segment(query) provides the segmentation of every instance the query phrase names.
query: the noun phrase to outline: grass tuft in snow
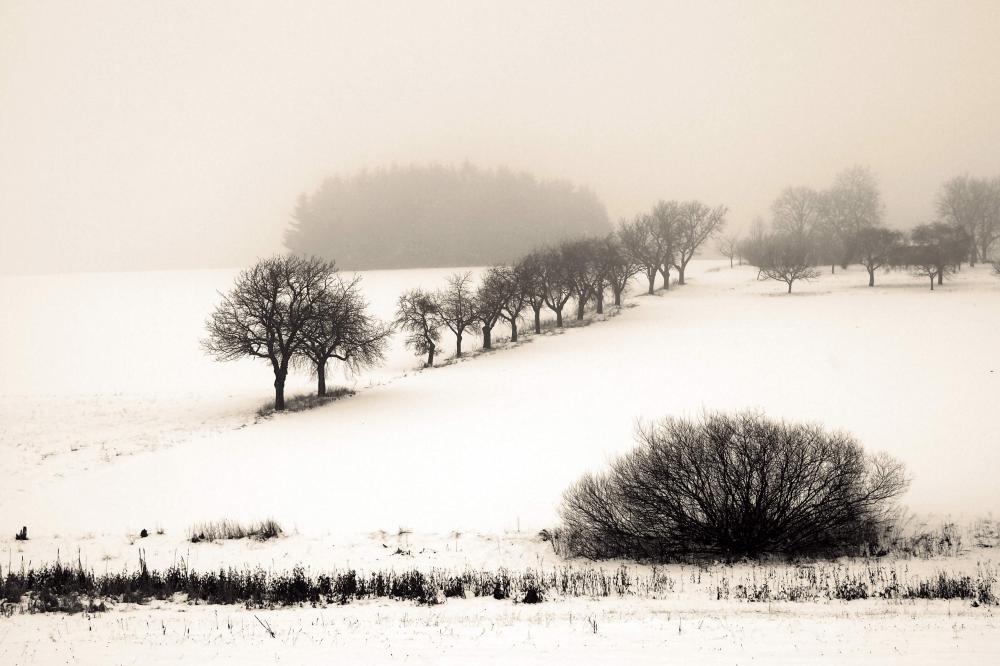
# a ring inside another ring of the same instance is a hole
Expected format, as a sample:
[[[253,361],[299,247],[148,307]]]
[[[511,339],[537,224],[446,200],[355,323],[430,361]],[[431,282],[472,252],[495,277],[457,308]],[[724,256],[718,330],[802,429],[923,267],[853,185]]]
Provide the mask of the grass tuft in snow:
[[[274,519],[267,519],[256,523],[244,524],[230,520],[223,520],[196,524],[189,529],[189,539],[194,543],[205,541],[252,538],[263,541],[280,536],[284,531]]]

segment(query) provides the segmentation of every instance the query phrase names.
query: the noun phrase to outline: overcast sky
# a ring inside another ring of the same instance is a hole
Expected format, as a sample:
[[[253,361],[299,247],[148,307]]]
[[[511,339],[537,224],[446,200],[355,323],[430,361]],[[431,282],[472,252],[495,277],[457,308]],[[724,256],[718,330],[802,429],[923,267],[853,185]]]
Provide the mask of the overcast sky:
[[[613,219],[646,209],[659,198],[696,198],[729,205],[732,225],[744,225],[790,183],[823,187],[843,168],[856,163],[872,167],[883,185],[889,225],[902,227],[929,219],[939,183],[958,172],[1000,176],[1000,2],[580,2],[245,2],[0,2],[0,272],[231,267],[277,249],[297,194],[315,188],[324,176],[392,163],[471,162],[484,166],[504,165],[589,186],[604,200]]]

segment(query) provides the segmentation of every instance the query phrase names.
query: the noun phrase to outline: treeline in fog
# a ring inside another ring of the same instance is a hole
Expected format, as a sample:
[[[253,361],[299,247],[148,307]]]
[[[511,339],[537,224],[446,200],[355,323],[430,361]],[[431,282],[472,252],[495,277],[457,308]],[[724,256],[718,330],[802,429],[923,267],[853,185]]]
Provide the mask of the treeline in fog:
[[[862,265],[868,273],[868,286],[875,287],[877,270],[902,270],[928,280],[932,290],[965,263],[975,267],[977,262],[993,261],[995,248],[1000,237],[1000,178],[989,179],[958,176],[944,183],[937,194],[934,221],[917,224],[907,231],[894,230],[883,226],[884,207],[877,179],[868,169],[854,166],[840,173],[828,190],[816,190],[806,187],[787,187],[773,203],[770,225],[760,218],[755,221],[746,237],[726,236],[718,249],[731,260],[735,256],[759,268],[758,278],[784,282],[790,294],[794,281],[815,279],[821,275],[820,265],[830,266],[830,273],[856,263]],[[994,263],[1000,273],[1000,263]]]
[[[466,163],[459,168],[435,165],[396,167],[365,171],[346,177],[329,178],[311,195],[302,194],[295,208],[292,222],[285,235],[285,246],[295,254],[335,259],[342,268],[361,269],[490,265],[523,255],[536,247],[572,237],[606,234],[611,229],[605,207],[592,191],[561,180],[539,180],[529,174],[505,169],[481,169]]]

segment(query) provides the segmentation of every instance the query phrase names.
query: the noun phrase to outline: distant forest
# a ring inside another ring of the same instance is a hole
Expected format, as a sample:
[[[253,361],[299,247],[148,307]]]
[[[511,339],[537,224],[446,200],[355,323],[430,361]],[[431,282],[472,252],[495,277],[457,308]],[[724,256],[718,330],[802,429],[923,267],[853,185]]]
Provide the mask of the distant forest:
[[[460,167],[428,166],[393,167],[326,179],[314,194],[300,196],[283,242],[292,253],[335,259],[342,269],[366,269],[486,265],[511,261],[539,247],[573,237],[609,234],[611,227],[605,207],[592,191],[561,180],[538,180],[532,175],[503,168],[483,169],[467,164]]]

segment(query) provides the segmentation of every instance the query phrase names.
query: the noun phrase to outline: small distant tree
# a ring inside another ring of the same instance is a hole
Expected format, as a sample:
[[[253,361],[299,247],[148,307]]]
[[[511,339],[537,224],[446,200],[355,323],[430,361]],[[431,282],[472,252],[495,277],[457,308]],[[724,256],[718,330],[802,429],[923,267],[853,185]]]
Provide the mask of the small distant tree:
[[[326,296],[336,270],[334,263],[315,258],[305,258],[289,255],[260,260],[252,267],[240,273],[230,291],[224,295],[206,323],[207,336],[201,343],[207,353],[222,361],[251,357],[267,359],[272,366],[274,377],[275,411],[285,410],[284,388],[291,363],[303,345],[305,328],[320,310],[319,305]]]
[[[967,257],[973,268],[978,260],[988,260],[990,249],[1000,234],[1000,181],[993,181],[962,175],[945,182],[937,201],[938,214],[943,221],[964,231],[969,241]]]
[[[550,249],[543,254],[540,261],[542,294],[545,305],[556,314],[556,326],[562,329],[563,323],[562,311],[566,304],[573,295],[573,284],[568,274],[564,254],[557,249]]]
[[[383,362],[386,348],[391,329],[369,314],[367,304],[360,292],[361,277],[357,276],[345,283],[338,277],[331,281],[321,298],[316,301],[315,316],[311,318],[303,330],[302,354],[300,358],[313,370],[317,378],[317,394],[324,397],[327,393],[326,380],[326,370],[331,359],[342,361],[351,373]]]
[[[772,204],[773,225],[775,233],[806,237],[813,237],[817,232],[822,224],[824,207],[823,194],[807,187],[787,187]]]
[[[659,250],[652,235],[651,224],[647,216],[639,215],[633,221],[622,220],[617,231],[618,237],[624,250],[640,272],[644,273],[648,282],[648,294],[654,294],[656,276],[662,264],[661,262],[662,254]]]
[[[830,258],[831,272],[835,271],[835,266],[838,262],[843,268],[856,259],[857,248],[853,244],[859,233],[864,228],[881,226],[884,209],[876,176],[868,169],[861,166],[854,166],[839,173],[836,177],[833,187],[824,194],[823,203],[823,222],[826,247]]]
[[[603,288],[603,278],[594,242],[588,238],[564,242],[560,247],[561,261],[564,268],[565,279],[577,303],[576,320],[583,320],[586,306],[590,299],[597,297],[597,287]]]
[[[730,267],[734,268],[734,259],[739,255],[740,239],[739,235],[735,234],[728,234],[723,236],[718,240],[717,247],[720,253],[730,261]]]
[[[649,227],[654,250],[659,259],[660,264],[658,269],[663,279],[662,285],[664,290],[669,290],[671,267],[677,263],[682,243],[682,220],[683,210],[682,205],[675,201],[664,201],[660,200],[653,208],[646,220]]]
[[[432,294],[414,288],[399,297],[393,326],[407,332],[406,345],[414,350],[418,356],[427,355],[425,366],[433,366],[435,353],[440,339],[440,321],[438,305]]]
[[[869,276],[869,287],[873,287],[875,283],[875,272],[880,268],[891,265],[893,257],[897,255],[902,242],[902,236],[900,232],[879,227],[867,227],[860,230],[852,240],[852,244],[856,249],[856,254],[860,263],[867,269]]]
[[[960,263],[968,256],[969,240],[968,234],[963,228],[939,222],[917,226],[910,232],[910,243],[898,255],[904,264],[910,268],[915,277],[928,277],[932,291],[936,283],[943,286],[945,276],[954,273]]]
[[[500,319],[504,309],[508,302],[510,291],[514,286],[509,274],[509,268],[501,266],[492,266],[485,271],[476,292],[475,300],[478,307],[477,317],[481,325],[484,349],[492,349],[492,329]]]
[[[761,250],[758,279],[767,279],[784,282],[787,286],[788,294],[792,293],[792,284],[798,280],[811,280],[819,277],[820,273],[813,265],[810,254],[811,248],[807,240],[797,236],[781,234],[774,234],[764,239]]]
[[[532,309],[533,315],[534,333],[541,334],[541,310],[546,306],[545,293],[545,272],[543,255],[534,251],[519,261],[516,267],[516,274],[521,292],[525,299],[525,303]]]
[[[479,318],[480,308],[473,290],[471,272],[467,272],[452,274],[447,280],[447,286],[436,294],[435,299],[438,305],[438,316],[441,322],[456,336],[456,358],[460,358],[462,353],[463,334],[468,331]]]
[[[503,295],[500,313],[501,318],[507,322],[511,328],[510,341],[518,342],[518,323],[521,319],[521,314],[528,303],[528,296],[522,280],[522,264],[518,263],[513,267],[501,266],[496,268],[503,285]]]
[[[622,303],[622,297],[629,283],[641,269],[626,250],[616,234],[610,234],[601,241],[599,260],[602,268],[602,272],[613,295],[615,305],[619,307]]]
[[[698,201],[691,201],[679,205],[676,239],[675,265],[678,270],[678,284],[684,285],[686,268],[689,262],[702,244],[708,239],[720,232],[724,228],[727,209],[724,205],[712,208]]]

